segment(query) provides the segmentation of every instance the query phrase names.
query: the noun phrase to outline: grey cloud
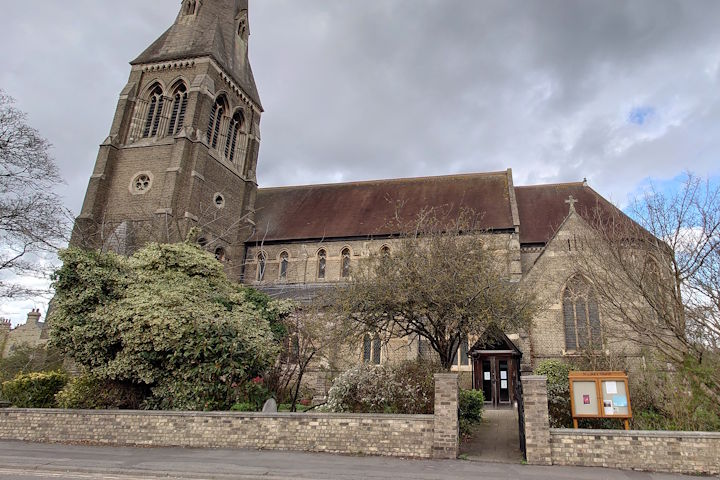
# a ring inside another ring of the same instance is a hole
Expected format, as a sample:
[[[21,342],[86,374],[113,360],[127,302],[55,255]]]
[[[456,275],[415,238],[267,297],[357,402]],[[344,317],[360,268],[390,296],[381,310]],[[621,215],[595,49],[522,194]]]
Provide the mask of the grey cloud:
[[[259,180],[262,186],[492,170],[513,167],[518,183],[577,180],[587,176],[598,191],[621,200],[648,176],[668,178],[689,167],[704,173],[718,171],[718,157],[720,30],[716,28],[720,2],[699,0],[563,1],[392,0],[348,1],[326,0],[251,0],[251,58],[266,111],[263,117]],[[178,0],[127,0],[120,9],[116,2],[89,0],[62,2],[36,0],[7,3],[0,38],[14,47],[0,52],[0,87],[16,96],[35,124],[56,146],[55,154],[69,183],[65,191],[69,206],[78,211],[97,148],[108,130],[117,98],[130,72],[127,63],[171,23],[179,6]],[[646,125],[625,125],[630,110],[639,105],[654,107],[658,115]]]

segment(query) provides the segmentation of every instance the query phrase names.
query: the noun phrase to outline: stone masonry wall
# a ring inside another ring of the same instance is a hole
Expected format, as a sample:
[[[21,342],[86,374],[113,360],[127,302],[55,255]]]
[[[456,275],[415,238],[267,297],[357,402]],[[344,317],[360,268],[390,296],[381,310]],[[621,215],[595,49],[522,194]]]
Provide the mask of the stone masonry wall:
[[[720,475],[720,433],[692,432],[594,430],[552,429],[550,433],[553,465],[592,466],[692,474]]]
[[[86,411],[10,409],[0,411],[0,439],[37,442],[78,443],[98,445],[129,446],[176,446],[192,448],[240,448],[321,452],[430,458],[433,452],[433,415],[322,414],[193,412],[111,411]]]
[[[437,458],[452,459],[457,458],[459,445],[458,400],[459,394],[458,375],[453,373],[448,374],[435,374],[435,396],[433,458]]]
[[[193,448],[235,448],[302,451],[423,458],[457,458],[459,442],[458,421],[458,374],[437,374],[436,378],[435,415],[409,415],[289,413],[183,412],[25,409],[12,409],[0,410],[0,440],[123,446],[175,446]]]
[[[621,430],[549,429],[546,377],[536,376],[522,376],[524,396],[527,460],[529,464],[549,465],[586,466],[693,474],[720,474],[720,432],[625,431]]]
[[[522,376],[524,414],[525,418],[526,457],[529,464],[540,465],[551,465],[551,457],[549,427],[549,419],[547,393],[547,378],[543,376]]]

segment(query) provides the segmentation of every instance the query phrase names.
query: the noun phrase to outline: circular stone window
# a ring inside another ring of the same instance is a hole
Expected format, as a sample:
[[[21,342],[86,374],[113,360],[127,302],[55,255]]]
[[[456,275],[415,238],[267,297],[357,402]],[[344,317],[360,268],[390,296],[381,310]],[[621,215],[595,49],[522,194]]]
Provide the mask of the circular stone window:
[[[137,174],[134,178],[131,183],[130,188],[131,193],[136,194],[145,194],[151,189],[152,185],[152,176],[150,172],[142,172]]]
[[[225,200],[223,195],[219,193],[216,193],[214,197],[214,205],[219,209],[220,209],[224,208],[225,204]]]

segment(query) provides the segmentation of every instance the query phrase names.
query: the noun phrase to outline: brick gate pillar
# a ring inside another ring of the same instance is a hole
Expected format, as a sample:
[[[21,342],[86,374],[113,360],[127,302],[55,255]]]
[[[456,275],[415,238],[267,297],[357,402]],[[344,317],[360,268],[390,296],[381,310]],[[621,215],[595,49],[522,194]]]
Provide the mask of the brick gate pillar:
[[[522,377],[524,413],[525,424],[526,456],[528,463],[534,465],[552,465],[550,441],[550,433],[547,390],[547,376],[539,376],[529,375]]]
[[[442,459],[453,459],[457,458],[459,447],[458,399],[459,395],[458,375],[452,373],[434,374],[435,385],[434,418],[433,458]]]

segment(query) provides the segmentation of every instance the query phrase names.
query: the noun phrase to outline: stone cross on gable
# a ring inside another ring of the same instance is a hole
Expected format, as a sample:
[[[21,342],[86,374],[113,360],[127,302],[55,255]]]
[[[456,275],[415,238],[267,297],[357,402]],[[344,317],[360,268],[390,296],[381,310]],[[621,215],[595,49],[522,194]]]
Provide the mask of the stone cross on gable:
[[[575,210],[575,203],[576,203],[580,202],[576,199],[571,195],[570,195],[568,199],[564,202],[570,205],[570,212],[574,212]]]

